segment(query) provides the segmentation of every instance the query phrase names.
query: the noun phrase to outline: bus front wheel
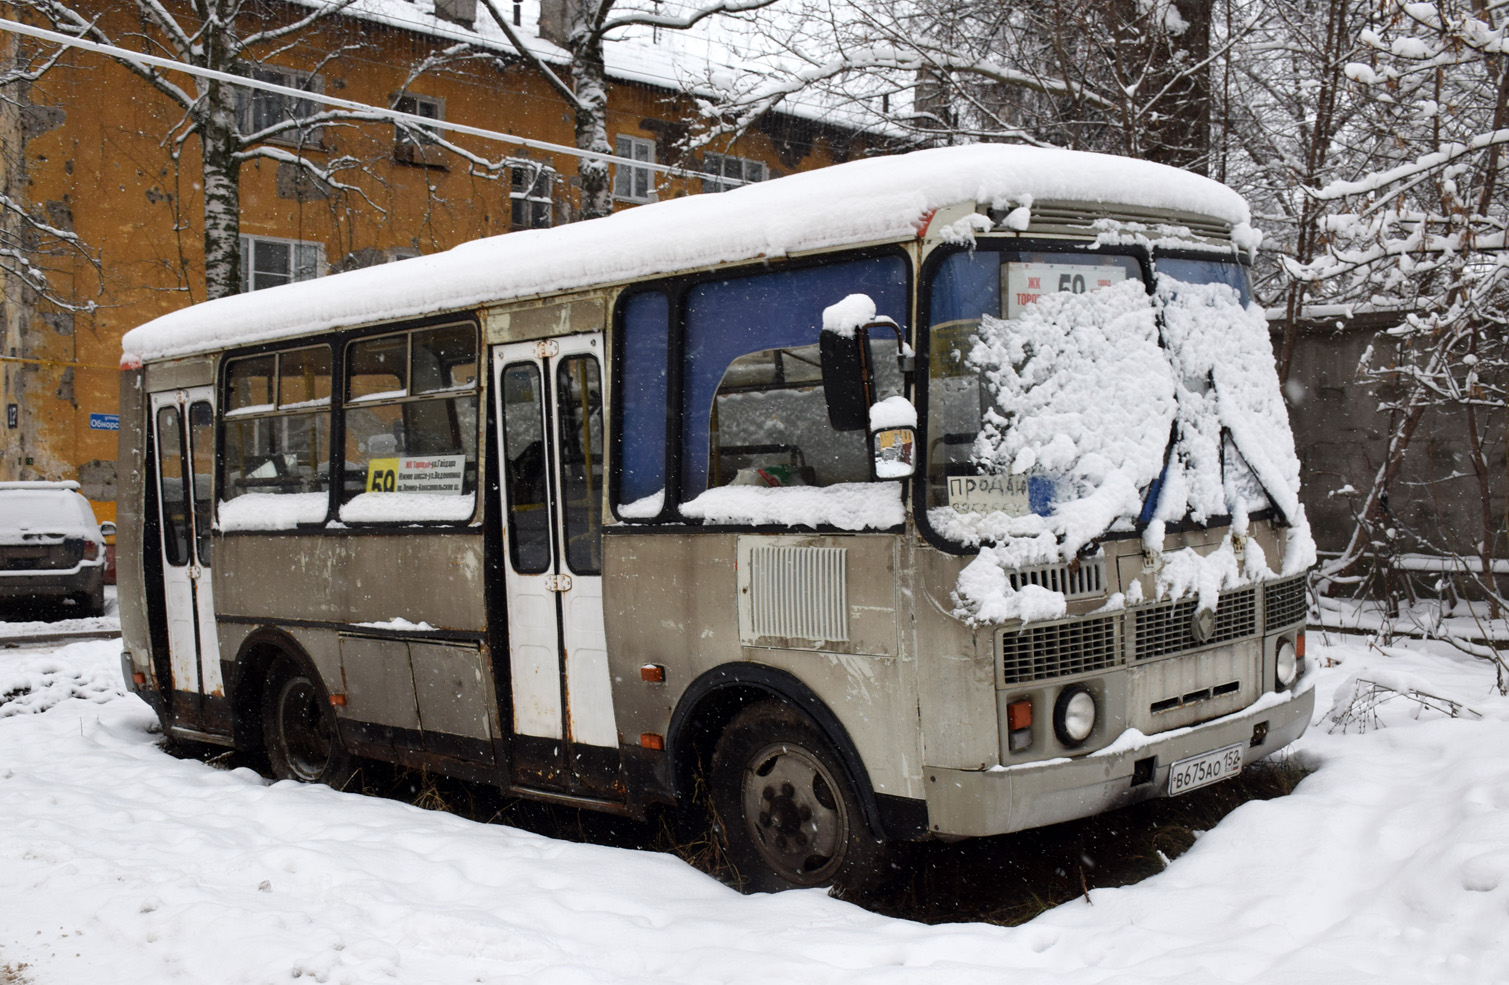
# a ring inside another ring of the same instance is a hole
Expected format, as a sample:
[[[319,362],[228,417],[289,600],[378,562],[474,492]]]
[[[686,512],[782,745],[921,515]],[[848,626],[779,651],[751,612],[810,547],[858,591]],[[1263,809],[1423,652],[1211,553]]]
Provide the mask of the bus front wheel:
[[[263,730],[264,744],[273,775],[278,778],[323,783],[340,788],[351,776],[351,758],[340,741],[333,712],[322,691],[301,667],[286,657],[277,661],[268,677],[263,706]]]
[[[859,889],[871,882],[882,863],[883,843],[871,834],[851,783],[831,746],[811,722],[795,710],[779,702],[764,702],[749,706],[736,715],[718,741],[708,782],[715,818],[746,893],[829,886],[842,890]]]

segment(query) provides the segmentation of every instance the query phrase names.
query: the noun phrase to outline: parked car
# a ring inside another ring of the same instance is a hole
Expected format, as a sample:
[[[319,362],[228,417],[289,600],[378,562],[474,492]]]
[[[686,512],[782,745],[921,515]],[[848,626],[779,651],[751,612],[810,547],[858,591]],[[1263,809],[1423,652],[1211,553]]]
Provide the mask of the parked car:
[[[0,482],[0,605],[72,600],[79,616],[96,616],[104,613],[105,537],[115,534],[114,523],[98,524],[88,501],[79,492],[77,482]]]

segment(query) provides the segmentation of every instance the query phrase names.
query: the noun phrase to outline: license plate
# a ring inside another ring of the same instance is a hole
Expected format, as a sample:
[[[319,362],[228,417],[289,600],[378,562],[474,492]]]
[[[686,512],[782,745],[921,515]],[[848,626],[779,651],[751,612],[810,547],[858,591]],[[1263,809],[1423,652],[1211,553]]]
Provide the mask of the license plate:
[[[1175,762],[1170,769],[1168,784],[1168,794],[1172,796],[1205,786],[1238,774],[1241,770],[1243,743],[1239,743]]]

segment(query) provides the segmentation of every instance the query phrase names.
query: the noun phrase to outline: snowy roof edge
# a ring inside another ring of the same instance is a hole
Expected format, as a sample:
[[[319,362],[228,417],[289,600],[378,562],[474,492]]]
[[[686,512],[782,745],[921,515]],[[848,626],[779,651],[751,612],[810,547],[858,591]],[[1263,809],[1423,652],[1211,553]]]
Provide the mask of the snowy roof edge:
[[[493,52],[502,57],[524,58],[523,54],[505,37],[488,35],[480,27],[487,22],[480,16],[472,28],[441,18],[432,11],[426,15],[413,0],[404,0],[409,17],[401,17],[384,10],[380,3],[357,2],[341,12],[344,16],[450,42],[465,42]],[[628,46],[645,47],[628,41],[609,41],[606,46],[605,69],[609,77],[621,82],[644,85],[697,98],[713,95],[705,88],[630,67],[614,55]],[[788,97],[769,111],[776,116],[787,116],[847,130],[881,133],[888,131],[867,124],[859,118],[840,119],[844,114],[834,108]],[[569,67],[571,54],[559,45],[520,25],[519,36],[535,57],[556,68]],[[323,0],[290,0],[296,4],[311,8],[324,6]],[[720,62],[720,67],[730,68],[734,66]]]
[[[604,218],[548,229],[509,233],[467,242],[446,252],[210,301],[163,315],[126,333],[121,342],[127,361],[158,359],[363,324],[419,317],[532,295],[547,294],[830,247],[914,238],[931,211],[964,201],[1000,205],[1053,201],[1127,205],[1201,213],[1245,229],[1250,215],[1245,201],[1234,191],[1211,179],[1148,162],[1099,154],[984,143],[854,161],[717,194],[696,195],[629,209]]]

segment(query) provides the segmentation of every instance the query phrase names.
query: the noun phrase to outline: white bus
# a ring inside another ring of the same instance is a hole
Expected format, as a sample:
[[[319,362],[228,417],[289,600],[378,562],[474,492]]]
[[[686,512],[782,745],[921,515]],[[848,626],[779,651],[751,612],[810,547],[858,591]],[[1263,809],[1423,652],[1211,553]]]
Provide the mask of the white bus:
[[[119,565],[124,675],[173,735],[264,753],[276,777],[340,784],[360,756],[494,784],[511,794],[636,816],[705,795],[747,889],[817,886],[861,881],[888,841],[992,835],[1079,817],[1227,778],[1302,734],[1314,705],[1304,666],[1305,574],[1314,553],[1298,495],[1299,471],[1262,314],[1248,299],[1247,269],[1257,239],[1240,196],[1202,177],[1123,158],[987,145],[860,161],[735,190],[649,205],[596,221],[475,241],[445,253],[195,305],[139,327],[124,338]]]

